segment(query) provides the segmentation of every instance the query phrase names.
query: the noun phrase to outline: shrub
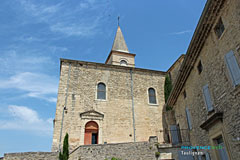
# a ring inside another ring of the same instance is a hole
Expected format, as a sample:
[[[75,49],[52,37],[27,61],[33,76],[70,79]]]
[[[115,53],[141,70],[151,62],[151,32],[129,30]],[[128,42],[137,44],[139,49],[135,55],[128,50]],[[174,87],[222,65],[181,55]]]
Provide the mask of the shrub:
[[[63,151],[61,152],[59,152],[59,160],[68,160],[69,156],[69,148],[68,137],[68,133],[66,133],[64,140],[63,147]]]
[[[172,88],[172,84],[171,80],[167,74],[165,78],[164,93],[165,99],[165,103],[167,103],[167,101],[170,95]],[[173,108],[167,105],[166,108],[167,111],[171,110]]]
[[[114,157],[110,160],[122,160],[120,159],[119,159]]]
[[[172,83],[168,75],[166,75],[165,80],[164,91],[165,99],[165,103],[166,103],[168,99],[172,89]]]
[[[160,156],[160,152],[155,152],[156,159],[157,158],[161,157]]]

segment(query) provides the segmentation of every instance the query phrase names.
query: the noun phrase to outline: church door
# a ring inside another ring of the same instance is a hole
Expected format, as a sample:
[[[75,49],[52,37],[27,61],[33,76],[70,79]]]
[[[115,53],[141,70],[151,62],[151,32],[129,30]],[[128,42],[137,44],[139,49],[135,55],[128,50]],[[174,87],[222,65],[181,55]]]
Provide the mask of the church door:
[[[98,144],[98,124],[96,123],[97,122],[92,121],[88,122],[85,126],[85,130],[84,143],[86,145],[94,144]]]

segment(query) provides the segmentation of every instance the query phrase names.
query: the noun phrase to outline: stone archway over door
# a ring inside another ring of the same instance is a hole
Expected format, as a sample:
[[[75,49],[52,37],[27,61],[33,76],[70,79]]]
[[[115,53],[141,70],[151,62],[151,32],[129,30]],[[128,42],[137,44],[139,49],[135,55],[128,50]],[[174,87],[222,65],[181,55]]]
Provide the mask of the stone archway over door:
[[[97,144],[98,144],[98,137],[99,133],[98,135],[99,128],[97,123],[93,121],[88,122],[85,126],[85,130],[84,141],[84,145]]]

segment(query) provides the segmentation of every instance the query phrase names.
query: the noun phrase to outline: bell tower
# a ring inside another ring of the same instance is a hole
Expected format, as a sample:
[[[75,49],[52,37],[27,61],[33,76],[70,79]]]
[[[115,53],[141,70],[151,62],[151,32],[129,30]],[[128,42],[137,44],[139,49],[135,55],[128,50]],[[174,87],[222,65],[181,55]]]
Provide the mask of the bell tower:
[[[108,57],[105,63],[106,64],[118,65],[131,67],[135,67],[135,54],[130,53],[127,46],[122,33],[120,26],[118,25],[117,31],[116,34],[112,48]]]

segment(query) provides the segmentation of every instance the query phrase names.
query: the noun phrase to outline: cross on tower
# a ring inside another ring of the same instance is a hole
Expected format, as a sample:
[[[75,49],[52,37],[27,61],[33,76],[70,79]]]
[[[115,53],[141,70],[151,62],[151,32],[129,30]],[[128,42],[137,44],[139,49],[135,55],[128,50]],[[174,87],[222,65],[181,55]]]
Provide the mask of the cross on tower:
[[[120,16],[118,16],[118,27],[120,23]]]

